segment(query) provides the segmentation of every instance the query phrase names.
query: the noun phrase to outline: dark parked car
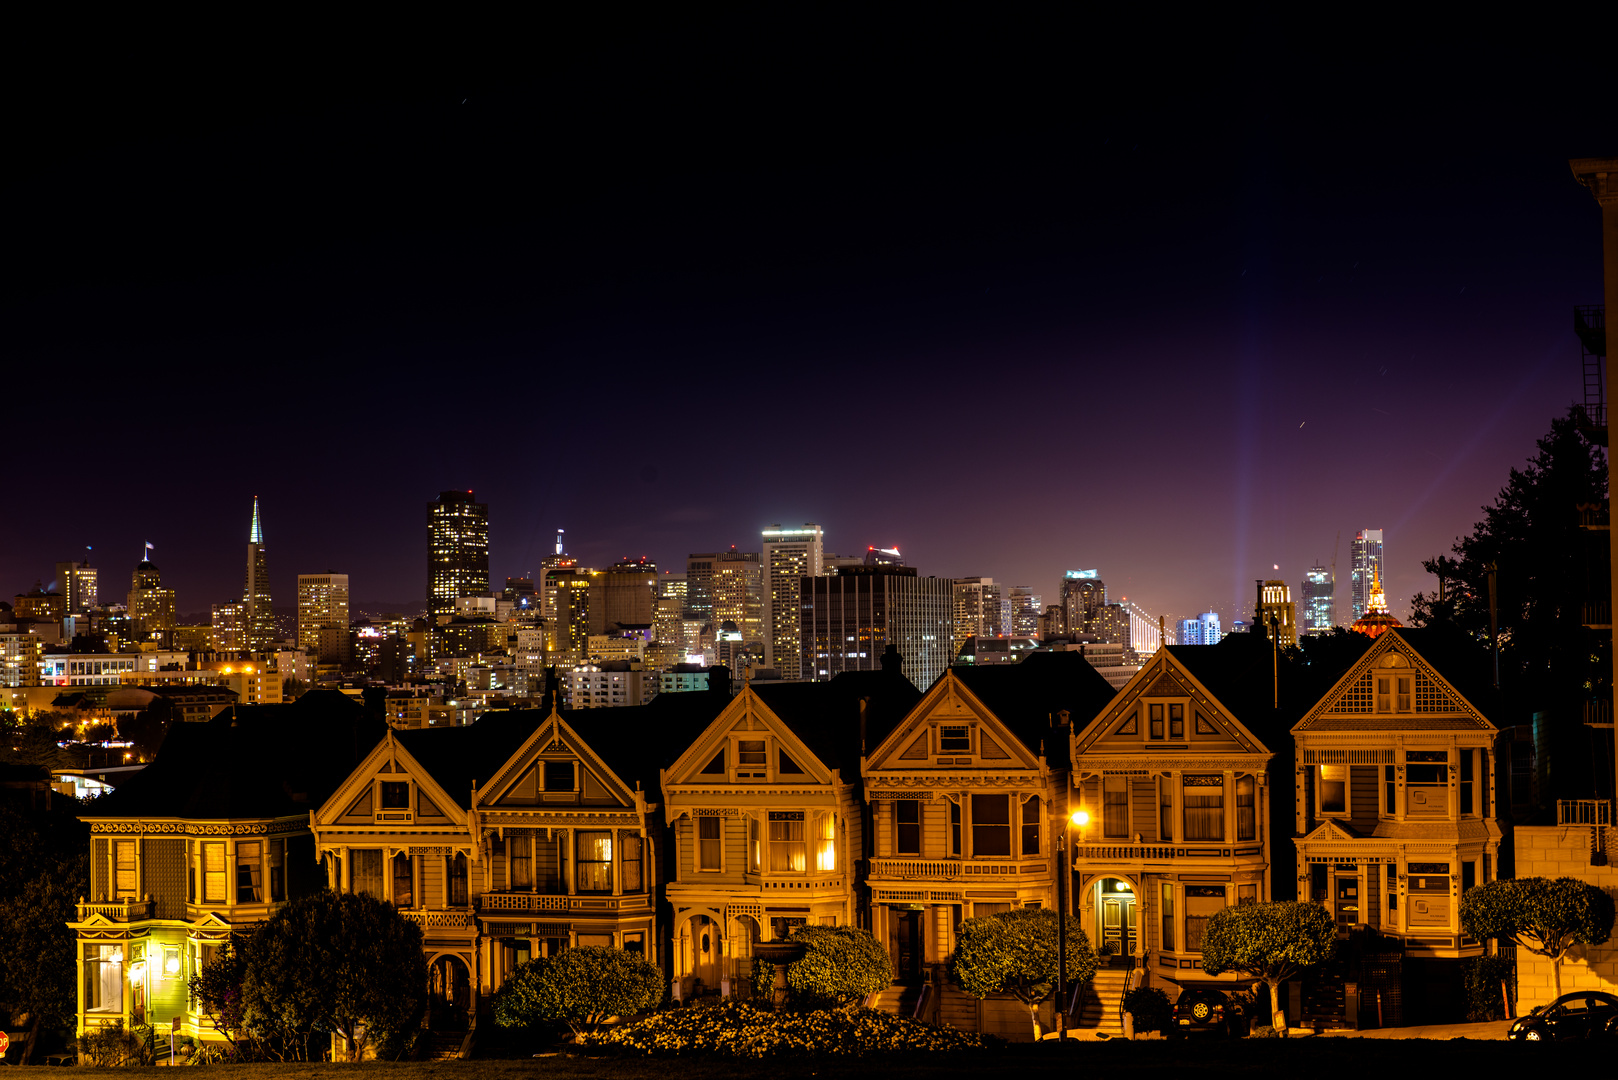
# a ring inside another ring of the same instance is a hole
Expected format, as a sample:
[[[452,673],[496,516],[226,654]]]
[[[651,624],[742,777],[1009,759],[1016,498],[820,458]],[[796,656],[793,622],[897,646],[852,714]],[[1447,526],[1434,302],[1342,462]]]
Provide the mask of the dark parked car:
[[[1229,1033],[1227,1014],[1232,1010],[1225,995],[1217,990],[1205,989],[1189,989],[1181,993],[1175,1004],[1174,1015],[1169,1032],[1170,1037],[1184,1037],[1193,1033],[1206,1033],[1224,1035]]]
[[[1508,1030],[1507,1037],[1512,1040],[1543,1041],[1594,1038],[1618,1038],[1618,997],[1605,992],[1584,991],[1566,994],[1520,1018]]]

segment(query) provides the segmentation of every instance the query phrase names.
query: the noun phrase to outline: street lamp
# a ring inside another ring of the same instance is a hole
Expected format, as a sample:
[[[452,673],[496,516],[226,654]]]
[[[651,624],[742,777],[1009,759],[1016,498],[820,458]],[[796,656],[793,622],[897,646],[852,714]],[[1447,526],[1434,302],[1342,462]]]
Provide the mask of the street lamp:
[[[1058,957],[1057,1010],[1058,1040],[1065,1040],[1067,1031],[1067,1015],[1064,1007],[1066,999],[1066,945],[1067,941],[1066,920],[1068,912],[1067,889],[1069,872],[1066,866],[1070,835],[1069,828],[1076,825],[1082,830],[1089,821],[1089,813],[1081,808],[1069,816],[1064,823],[1057,861]]]

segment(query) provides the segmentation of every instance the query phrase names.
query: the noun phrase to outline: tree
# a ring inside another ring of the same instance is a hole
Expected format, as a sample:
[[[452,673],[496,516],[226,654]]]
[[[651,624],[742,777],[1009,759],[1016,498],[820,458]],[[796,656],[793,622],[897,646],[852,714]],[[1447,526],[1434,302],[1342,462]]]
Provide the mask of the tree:
[[[262,1022],[297,1038],[327,1030],[343,1038],[350,1062],[360,1060],[366,1045],[382,1036],[401,1033],[418,1020],[424,1007],[428,977],[419,925],[403,917],[391,904],[370,896],[322,891],[296,899],[255,930],[248,944],[242,987],[248,1024]]]
[[[249,938],[243,935],[227,941],[188,983],[189,992],[197,1005],[197,1013],[237,1051],[236,1058],[243,1059],[238,1041],[246,1035],[247,1023],[243,986],[246,976],[246,954]]]
[[[998,992],[1016,997],[1028,1007],[1036,1041],[1042,1033],[1038,1020],[1037,1008],[1056,988],[1058,943],[1057,913],[1045,908],[1021,908],[963,921],[958,934],[957,945],[949,960],[950,975],[965,991],[981,999]],[[1080,982],[1092,979],[1099,961],[1076,917],[1066,916],[1066,977]]]
[[[641,1012],[660,1002],[664,986],[661,971],[640,953],[604,947],[583,947],[566,950],[554,958],[538,957],[518,966],[495,995],[494,1018],[501,1027],[532,1028],[547,1022],[565,1022],[578,1037],[595,1031],[609,1019]]]
[[[840,1008],[850,1006],[889,986],[892,981],[892,965],[886,949],[867,931],[852,927],[802,926],[791,935],[791,940],[805,944],[805,955],[788,966],[786,976],[788,986],[800,1000],[818,1007]]]
[[[1510,938],[1531,952],[1552,960],[1555,995],[1561,997],[1560,966],[1568,951],[1576,945],[1599,945],[1609,940],[1615,922],[1614,903],[1610,895],[1595,886],[1570,877],[1552,879],[1538,877],[1494,881],[1467,891],[1461,899],[1460,914],[1464,931],[1474,939]]]
[[[73,799],[55,797],[50,808],[25,812],[10,806],[0,806],[0,836],[6,836],[6,857],[0,860],[0,938],[6,945],[0,952],[0,1000],[14,1016],[28,1015],[27,1033],[23,1040],[22,1063],[28,1063],[43,1029],[69,1025],[76,1008],[75,934],[65,925],[76,917],[75,899],[89,894],[88,859],[88,828],[76,818],[77,805]]]
[[[1286,979],[1331,957],[1336,941],[1336,925],[1323,905],[1303,902],[1273,902],[1226,907],[1210,917],[1205,927],[1202,942],[1202,968],[1211,976],[1234,970],[1255,978],[1269,987],[1272,1004],[1272,1023],[1278,1032],[1285,1032],[1286,1022],[1279,989]]]

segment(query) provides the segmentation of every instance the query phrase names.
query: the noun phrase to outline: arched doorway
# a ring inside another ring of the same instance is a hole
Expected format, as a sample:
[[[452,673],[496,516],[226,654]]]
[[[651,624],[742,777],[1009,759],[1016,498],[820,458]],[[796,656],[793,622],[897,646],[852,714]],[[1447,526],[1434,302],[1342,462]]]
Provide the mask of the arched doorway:
[[[460,958],[452,955],[445,955],[435,959],[430,968],[429,983],[430,1027],[439,1030],[465,1030],[468,1024],[471,1007],[471,984],[468,967]]]
[[[1086,892],[1080,915],[1086,931],[1103,962],[1136,954],[1139,942],[1139,904],[1132,882],[1120,877],[1105,876],[1094,879]]]

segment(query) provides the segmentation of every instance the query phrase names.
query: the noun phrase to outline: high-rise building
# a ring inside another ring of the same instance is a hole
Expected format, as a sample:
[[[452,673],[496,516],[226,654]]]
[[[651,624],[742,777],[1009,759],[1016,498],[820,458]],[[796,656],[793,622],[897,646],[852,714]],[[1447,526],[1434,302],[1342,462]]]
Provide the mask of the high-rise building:
[[[1003,636],[1004,629],[1001,619],[1000,589],[989,576],[955,579],[953,588],[954,626],[951,651],[952,662],[969,639],[980,637],[990,638]]]
[[[1331,629],[1334,624],[1334,582],[1330,571],[1317,563],[1307,571],[1301,589],[1303,604],[1302,633],[1307,634],[1322,633]]]
[[[70,561],[56,563],[57,590],[65,597],[66,613],[70,615],[87,613],[98,607],[98,593],[97,570],[89,566],[88,554],[79,565]]]
[[[246,613],[246,640],[243,647],[254,652],[268,649],[279,637],[275,625],[265,546],[258,501],[255,495],[251,519],[243,597]]]
[[[1367,614],[1373,578],[1385,578],[1383,529],[1364,529],[1355,534],[1351,549],[1351,609],[1354,621]]]
[[[740,552],[733,547],[729,551],[692,554],[687,557],[687,610],[712,633],[725,621],[734,622],[750,647],[756,646],[756,655],[762,656],[764,644],[763,593],[763,569],[760,553]]]
[[[246,603],[228,603],[213,606],[211,616],[211,639],[213,651],[220,653],[231,653],[246,650]]]
[[[144,553],[145,557],[137,566],[132,575],[131,588],[126,600],[129,620],[138,630],[151,634],[172,630],[176,622],[176,595],[174,590],[162,588],[160,569],[149,559],[152,545],[147,544]]]
[[[1180,645],[1210,645],[1217,644],[1222,636],[1219,617],[1215,612],[1205,612],[1192,619],[1180,620]]]
[[[314,651],[321,664],[346,664],[349,659],[350,596],[348,575],[328,572],[323,574],[299,574],[297,580],[298,611],[297,630],[297,645],[305,652]]]
[[[803,668],[811,679],[830,679],[843,672],[879,670],[886,647],[893,644],[903,659],[903,671],[917,687],[926,688],[951,665],[954,621],[954,590],[951,578],[919,577],[913,567],[878,565],[840,568],[835,576],[801,578]]]
[[[546,651],[553,659],[568,663],[582,663],[587,657],[591,623],[591,586],[595,573],[572,566],[564,566],[546,572],[546,589],[555,610],[555,616],[546,620]]]
[[[1290,596],[1290,587],[1282,580],[1265,580],[1258,583],[1258,596],[1259,606],[1258,619],[1267,634],[1276,634],[1282,647],[1295,646],[1298,640],[1298,629],[1295,605]]]
[[[658,589],[658,573],[656,563],[644,557],[638,559],[625,558],[592,576],[591,623],[593,634],[614,634],[629,631],[648,631],[653,627]]]
[[[762,531],[763,596],[765,635],[764,666],[775,668],[783,679],[794,680],[806,677],[802,669],[800,594],[800,578],[819,576],[823,573],[823,531],[817,523],[807,523],[802,527],[786,528],[774,523]]]
[[[1005,623],[1009,637],[1033,637],[1039,634],[1039,622],[1043,609],[1041,595],[1033,592],[1031,586],[1013,586],[1008,591],[1004,602],[1006,609]]]
[[[428,548],[428,586],[427,607],[429,619],[453,613],[456,599],[463,596],[491,596],[488,560],[489,538],[487,505],[477,502],[472,491],[443,491],[437,500],[427,503]]]
[[[1061,585],[1061,601],[1067,633],[1100,635],[1099,623],[1103,608],[1107,605],[1105,584],[1098,576],[1098,570],[1078,570],[1066,572]]]

